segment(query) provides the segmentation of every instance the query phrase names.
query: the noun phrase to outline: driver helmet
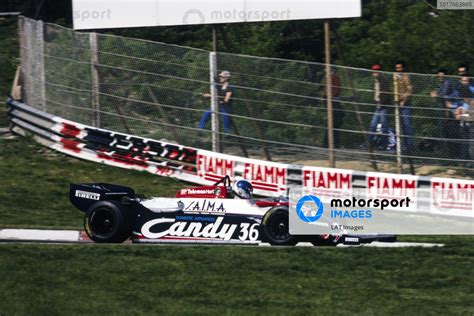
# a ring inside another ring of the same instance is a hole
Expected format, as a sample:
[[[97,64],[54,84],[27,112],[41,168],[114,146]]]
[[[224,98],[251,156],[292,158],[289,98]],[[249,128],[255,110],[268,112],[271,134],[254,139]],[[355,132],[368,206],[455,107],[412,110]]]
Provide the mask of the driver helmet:
[[[233,191],[235,195],[243,199],[251,199],[253,195],[253,189],[252,185],[249,181],[245,180],[237,180],[233,185]]]

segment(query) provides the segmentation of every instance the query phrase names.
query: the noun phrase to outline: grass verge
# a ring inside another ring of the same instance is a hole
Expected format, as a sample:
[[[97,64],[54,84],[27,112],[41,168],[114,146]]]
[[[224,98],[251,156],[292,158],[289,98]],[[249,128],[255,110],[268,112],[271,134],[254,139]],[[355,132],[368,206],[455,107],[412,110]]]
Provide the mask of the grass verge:
[[[472,290],[474,250],[471,243],[466,241],[435,249],[311,248],[275,248],[224,246],[205,247],[201,246],[81,245],[0,245],[0,309],[1,314],[41,315],[102,314],[241,314],[398,315],[472,315],[474,311]]]

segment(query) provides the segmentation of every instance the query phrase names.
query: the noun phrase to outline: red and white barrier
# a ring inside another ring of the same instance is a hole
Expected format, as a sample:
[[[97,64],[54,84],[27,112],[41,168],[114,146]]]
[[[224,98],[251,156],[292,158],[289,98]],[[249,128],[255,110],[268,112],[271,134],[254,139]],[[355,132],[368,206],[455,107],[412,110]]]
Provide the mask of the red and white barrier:
[[[8,113],[13,126],[13,131],[21,134],[32,133],[37,141],[50,148],[75,157],[122,168],[146,171],[157,175],[176,178],[188,182],[204,185],[212,184],[223,176],[242,177],[251,181],[255,189],[256,194],[266,196],[276,196],[287,195],[289,189],[295,187],[303,187],[307,189],[330,189],[336,192],[350,192],[353,187],[365,187],[371,195],[382,196],[403,197],[414,192],[418,188],[432,188],[432,203],[437,203],[441,200],[436,194],[436,189],[447,188],[469,190],[470,195],[460,196],[459,207],[465,207],[459,211],[459,215],[473,217],[472,202],[474,180],[462,180],[381,173],[292,165],[217,153],[186,146],[129,135],[89,126],[46,113],[22,103],[7,99]]]

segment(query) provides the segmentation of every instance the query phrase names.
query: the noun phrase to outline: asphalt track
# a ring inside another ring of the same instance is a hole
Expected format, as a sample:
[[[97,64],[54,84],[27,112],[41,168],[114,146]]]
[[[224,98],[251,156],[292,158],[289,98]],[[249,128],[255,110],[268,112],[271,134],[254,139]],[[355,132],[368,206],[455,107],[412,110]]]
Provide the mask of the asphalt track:
[[[48,230],[26,229],[0,229],[0,243],[49,243],[76,244],[93,243],[87,236],[84,231],[72,230]],[[389,248],[421,247],[426,248],[439,247],[443,247],[445,244],[425,243],[403,242],[386,243],[380,242],[373,242],[369,244],[355,245],[338,245],[337,247],[345,248],[348,247],[366,247]],[[297,247],[313,247],[313,245],[309,243],[299,243]],[[271,245],[264,243],[258,245],[263,247]],[[161,244],[157,243],[152,243],[156,245],[164,245],[165,243]]]

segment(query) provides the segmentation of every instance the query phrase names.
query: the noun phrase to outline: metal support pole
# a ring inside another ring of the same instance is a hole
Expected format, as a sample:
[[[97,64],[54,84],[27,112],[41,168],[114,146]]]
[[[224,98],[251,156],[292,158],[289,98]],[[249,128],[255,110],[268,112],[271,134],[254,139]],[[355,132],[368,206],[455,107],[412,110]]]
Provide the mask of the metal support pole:
[[[46,112],[47,111],[46,102],[46,87],[45,70],[44,47],[44,26],[43,21],[39,20],[36,25],[36,32],[37,50],[36,55],[37,53],[36,59],[37,58],[36,62],[38,66],[38,75],[40,79],[37,85],[40,91],[35,91],[38,95],[39,98],[37,106]]]
[[[333,114],[332,91],[332,80],[330,52],[330,33],[329,22],[325,20],[324,24],[325,40],[325,52],[326,74],[326,86],[327,108],[327,123],[328,131],[327,129],[328,141],[328,153],[329,165],[331,168],[335,168],[334,145],[333,122]]]
[[[28,77],[26,76],[28,67],[26,60],[27,60],[26,52],[25,29],[24,22],[25,24],[25,18],[21,16],[18,19],[18,34],[20,50],[20,75],[22,83],[22,92],[26,85],[27,87],[28,85]],[[28,93],[24,93],[22,96],[24,102],[28,104],[31,104],[28,99]]]
[[[212,151],[217,152],[221,152],[221,145],[219,137],[220,136],[219,129],[219,113],[218,109],[219,107],[217,89],[215,80],[217,76],[217,69],[216,52],[210,52],[209,56],[210,68],[210,81],[211,103],[211,116],[212,138]]]
[[[99,89],[100,89],[99,82],[99,71],[98,66],[99,62],[98,51],[98,42],[97,33],[93,32],[89,34],[90,45],[91,63],[91,69],[92,91],[92,103],[94,111],[94,115],[93,126],[101,128],[100,104],[100,100]]]
[[[400,122],[399,99],[398,80],[397,75],[395,72],[393,75],[394,88],[395,110],[395,119],[396,137],[397,145],[396,149],[397,155],[397,165],[398,173],[401,174],[403,173],[402,154],[401,152],[402,148],[401,129]]]

